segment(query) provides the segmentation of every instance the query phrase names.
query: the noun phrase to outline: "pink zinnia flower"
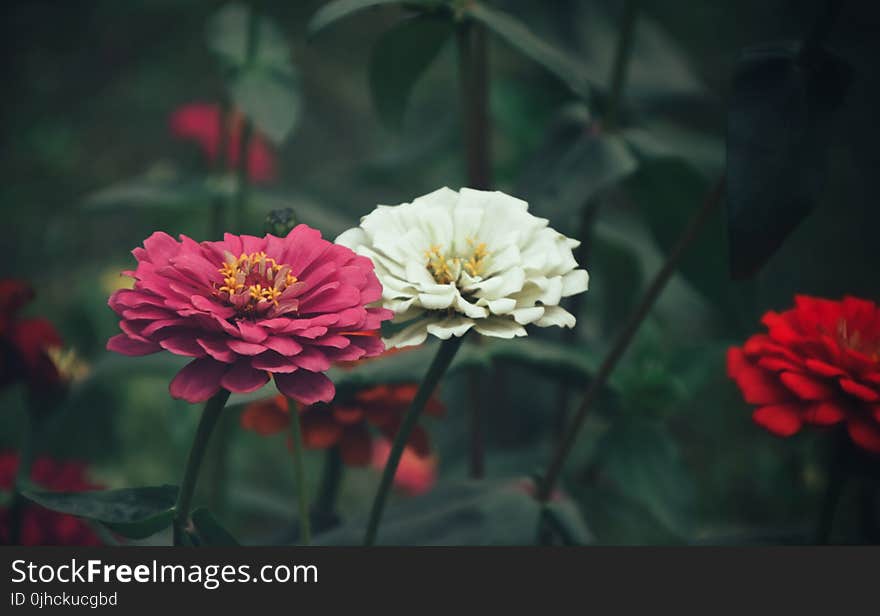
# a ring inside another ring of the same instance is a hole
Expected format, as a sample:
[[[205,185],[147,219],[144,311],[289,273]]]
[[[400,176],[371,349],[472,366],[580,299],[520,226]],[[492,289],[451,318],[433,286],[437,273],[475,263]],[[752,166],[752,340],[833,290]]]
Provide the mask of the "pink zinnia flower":
[[[199,144],[205,157],[211,162],[215,161],[220,151],[221,139],[221,110],[219,105],[207,103],[190,103],[177,108],[171,115],[169,123],[171,133],[176,138],[193,141]],[[262,135],[255,131],[251,137],[247,159],[247,170],[249,179],[255,183],[262,183],[274,180],[276,176],[275,155],[270,145]],[[226,160],[228,169],[239,168],[240,146],[243,118],[241,112],[233,112],[227,121]]]
[[[179,242],[163,232],[155,233],[133,252],[139,264],[134,272],[124,272],[135,279],[134,288],[115,291],[108,303],[121,318],[120,327],[124,332],[108,340],[107,349],[127,355],[143,355],[165,350],[195,359],[177,374],[170,384],[171,396],[193,402],[206,401],[222,388],[240,393],[258,390],[273,376],[279,391],[303,404],[331,401],[336,393],[333,384],[323,373],[334,361],[348,361],[378,355],[385,349],[377,329],[391,314],[389,310],[366,306],[380,299],[382,291],[370,260],[323,239],[318,231],[300,224],[284,238],[225,235],[223,241],[198,243],[182,234]]]

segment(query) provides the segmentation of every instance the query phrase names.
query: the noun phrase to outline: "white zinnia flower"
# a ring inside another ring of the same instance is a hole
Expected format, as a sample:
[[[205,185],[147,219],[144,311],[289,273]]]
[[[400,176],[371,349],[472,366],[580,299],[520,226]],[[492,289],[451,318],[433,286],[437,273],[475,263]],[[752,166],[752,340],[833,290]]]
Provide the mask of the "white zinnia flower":
[[[482,335],[507,338],[526,335],[525,325],[574,327],[575,317],[558,305],[561,299],[587,290],[588,272],[578,268],[571,250],[580,244],[549,227],[547,220],[528,214],[528,203],[503,193],[462,188],[460,192],[444,188],[397,206],[380,206],[361,219],[361,226],[344,232],[335,241],[373,260],[377,276],[384,287],[382,304],[395,313],[394,322],[409,324],[385,342],[390,348],[424,343],[428,333],[443,339],[464,334],[472,328]]]

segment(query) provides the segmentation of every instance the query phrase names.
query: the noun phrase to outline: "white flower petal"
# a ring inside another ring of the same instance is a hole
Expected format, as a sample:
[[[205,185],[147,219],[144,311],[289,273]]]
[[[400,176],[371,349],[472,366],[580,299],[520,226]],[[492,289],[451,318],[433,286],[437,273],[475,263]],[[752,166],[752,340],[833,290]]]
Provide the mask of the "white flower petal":
[[[588,289],[589,276],[586,270],[579,269],[568,272],[562,278],[562,296],[567,297],[584,292]]]
[[[430,320],[421,320],[404,328],[390,337],[384,340],[386,348],[392,348],[418,345],[424,343],[427,337],[427,325],[430,324]]]
[[[517,323],[524,325],[532,323],[540,319],[544,314],[546,309],[542,306],[536,306],[532,307],[514,309],[511,314]]]
[[[527,335],[525,328],[511,319],[498,317],[490,317],[490,318],[479,320],[474,322],[474,327],[477,332],[483,335],[500,338],[509,339],[516,337],[522,337]]]
[[[540,327],[557,326],[570,328],[575,326],[576,322],[576,318],[570,313],[564,309],[558,306],[550,306],[545,308],[544,316],[534,323]]]
[[[428,333],[444,340],[448,339],[453,336],[460,337],[473,327],[475,322],[470,318],[460,317],[451,317],[441,321],[436,321],[428,324],[426,328]]]

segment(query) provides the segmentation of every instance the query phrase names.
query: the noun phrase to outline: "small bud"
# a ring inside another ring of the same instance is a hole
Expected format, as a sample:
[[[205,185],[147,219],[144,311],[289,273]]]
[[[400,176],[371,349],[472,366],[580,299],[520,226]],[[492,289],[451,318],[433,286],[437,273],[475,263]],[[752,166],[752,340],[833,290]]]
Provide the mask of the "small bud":
[[[264,225],[264,232],[280,237],[286,237],[291,230],[298,224],[297,216],[292,208],[283,208],[270,211],[265,220]]]

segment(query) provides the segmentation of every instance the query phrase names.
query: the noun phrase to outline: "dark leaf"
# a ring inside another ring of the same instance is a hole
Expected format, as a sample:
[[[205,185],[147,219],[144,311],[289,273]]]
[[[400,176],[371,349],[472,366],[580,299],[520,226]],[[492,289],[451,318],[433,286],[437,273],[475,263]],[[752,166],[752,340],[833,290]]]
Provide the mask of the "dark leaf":
[[[831,128],[832,114],[842,101],[849,81],[849,67],[843,60],[822,49],[813,50],[809,58],[803,58],[791,47],[776,45],[746,50],[735,71],[728,115],[728,224],[731,274],[738,279],[752,276],[779,247],[783,241],[813,208],[823,183],[827,144]]]
[[[660,158],[643,161],[638,172],[632,176],[626,184],[628,191],[651,230],[661,249],[668,253],[677,242],[686,226],[703,203],[710,189],[710,183],[705,177],[684,161],[676,158]],[[727,260],[722,215],[719,207],[681,258],[679,268],[684,277],[717,308],[725,312],[734,310],[730,298],[730,285],[727,273]]]
[[[535,35],[526,25],[507,13],[490,8],[483,4],[472,2],[465,6],[464,13],[482,24],[514,48],[539,64],[562,80],[576,94],[583,98],[588,98],[592,87],[583,69],[574,59]]]
[[[690,533],[693,496],[693,482],[681,459],[675,443],[661,424],[630,418],[622,418],[615,422],[599,443],[597,463],[603,480],[608,481],[626,498],[646,509],[657,521],[676,535],[684,537]]]
[[[432,8],[444,5],[443,0],[335,0],[329,2],[316,12],[310,20],[307,28],[309,36],[313,36],[326,27],[357,12],[367,9],[384,5],[394,5],[418,8]]]
[[[178,487],[169,485],[163,486],[80,492],[61,492],[25,491],[24,496],[35,503],[57,512],[73,515],[100,523],[115,532],[128,538],[143,539],[170,526],[178,493]]]
[[[399,128],[412,90],[421,76],[437,56],[452,33],[453,25],[451,19],[427,14],[405,20],[385,32],[372,49],[369,71],[369,81],[374,105],[382,121],[391,128]]]
[[[191,517],[200,545],[213,546],[232,546],[239,545],[238,541],[219,523],[210,511],[204,508],[199,508],[192,513]]]
[[[439,486],[426,495],[393,503],[387,508],[378,536],[379,543],[385,545],[527,545],[536,543],[541,507],[530,494],[531,481],[525,478],[488,481],[465,481]],[[359,519],[337,529],[316,537],[315,543],[323,545],[359,545],[362,541],[366,520]],[[580,541],[589,535],[575,508],[554,504],[566,526]]]

